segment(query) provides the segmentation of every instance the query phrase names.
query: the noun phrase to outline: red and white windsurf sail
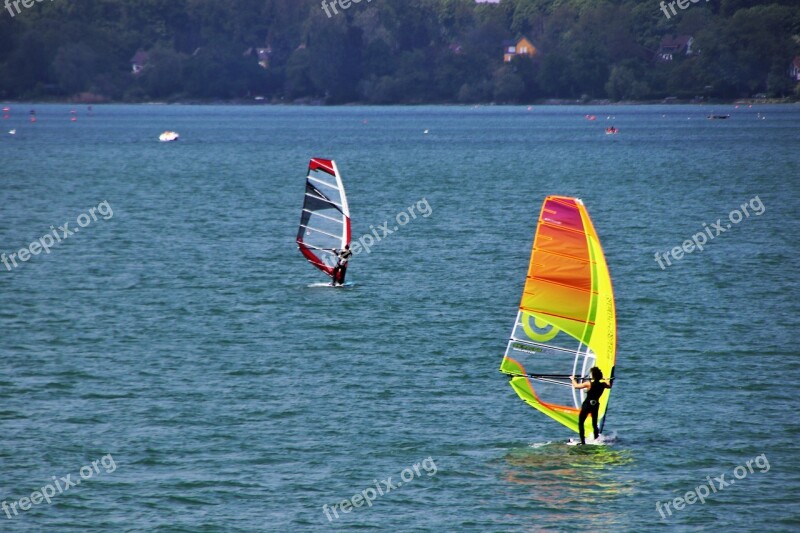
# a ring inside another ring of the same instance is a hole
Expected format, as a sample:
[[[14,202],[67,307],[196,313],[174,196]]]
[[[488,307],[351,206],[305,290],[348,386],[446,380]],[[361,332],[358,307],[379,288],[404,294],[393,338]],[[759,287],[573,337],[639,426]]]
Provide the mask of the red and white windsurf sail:
[[[332,277],[337,259],[333,249],[342,249],[351,242],[351,228],[349,207],[339,171],[333,160],[315,158],[310,160],[306,182],[304,202],[297,237],[297,243],[302,254],[313,265]]]

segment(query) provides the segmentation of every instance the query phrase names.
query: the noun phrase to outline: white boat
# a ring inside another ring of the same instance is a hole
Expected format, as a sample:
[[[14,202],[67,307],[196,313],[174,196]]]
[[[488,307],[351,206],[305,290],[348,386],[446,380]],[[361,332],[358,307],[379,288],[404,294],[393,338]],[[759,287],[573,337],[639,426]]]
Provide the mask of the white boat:
[[[159,137],[160,142],[171,142],[176,141],[181,137],[177,132],[169,131],[164,131]]]

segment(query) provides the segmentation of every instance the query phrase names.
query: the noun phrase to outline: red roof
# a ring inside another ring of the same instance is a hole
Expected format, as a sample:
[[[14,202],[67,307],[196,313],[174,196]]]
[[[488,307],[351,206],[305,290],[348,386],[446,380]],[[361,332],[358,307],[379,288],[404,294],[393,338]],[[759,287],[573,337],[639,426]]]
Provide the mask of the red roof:
[[[140,65],[144,65],[149,59],[149,55],[146,51],[138,50],[131,60],[132,63]]]
[[[670,35],[667,35],[662,38],[661,43],[661,50],[672,49],[678,51],[685,49],[690,43],[692,36],[686,35],[678,35],[674,36]]]

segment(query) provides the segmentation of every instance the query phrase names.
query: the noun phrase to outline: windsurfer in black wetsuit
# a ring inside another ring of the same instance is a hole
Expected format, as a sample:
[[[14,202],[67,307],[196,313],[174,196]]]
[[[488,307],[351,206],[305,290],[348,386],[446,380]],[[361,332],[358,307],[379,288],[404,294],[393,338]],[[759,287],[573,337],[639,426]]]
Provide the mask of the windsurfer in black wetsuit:
[[[337,256],[337,264],[332,271],[333,281],[333,285],[343,285],[345,279],[347,264],[352,255],[349,244],[347,244],[344,249],[333,249],[333,251]]]
[[[599,401],[604,391],[611,388],[611,380],[603,380],[603,372],[597,367],[590,368],[591,377],[591,381],[577,382],[574,376],[571,376],[572,385],[574,389],[588,389],[586,396],[580,411],[578,424],[581,444],[585,444],[584,427],[584,422],[590,413],[592,417],[592,423],[595,439],[599,438],[599,432],[597,422],[599,414]]]

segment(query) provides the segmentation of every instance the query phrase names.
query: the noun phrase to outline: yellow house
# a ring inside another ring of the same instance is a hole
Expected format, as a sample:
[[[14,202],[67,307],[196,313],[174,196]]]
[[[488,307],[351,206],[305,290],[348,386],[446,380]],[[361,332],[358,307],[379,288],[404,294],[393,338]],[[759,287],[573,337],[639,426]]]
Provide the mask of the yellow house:
[[[520,55],[524,55],[532,58],[536,56],[538,52],[536,48],[525,36],[516,41],[504,41],[504,62],[511,62],[514,57]]]

